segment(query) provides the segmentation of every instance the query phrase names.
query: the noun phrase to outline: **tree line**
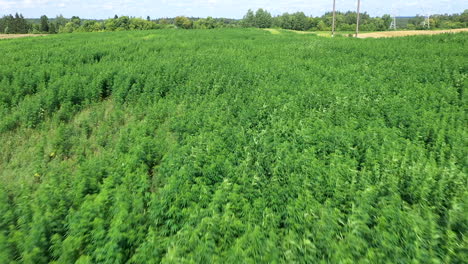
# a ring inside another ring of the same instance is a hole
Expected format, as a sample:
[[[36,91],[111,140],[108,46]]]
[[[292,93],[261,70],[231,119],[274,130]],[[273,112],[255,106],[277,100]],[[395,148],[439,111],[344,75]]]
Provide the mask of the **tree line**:
[[[21,14],[16,13],[13,17],[13,15],[7,15],[0,19],[0,33],[6,33],[4,34],[15,33],[24,34],[29,32],[31,28],[31,26]]]
[[[450,29],[463,28],[468,27],[468,10],[466,10],[460,14],[440,14],[432,15],[429,20],[429,24],[431,28],[437,28]],[[418,15],[414,17],[408,18],[407,23],[400,26],[409,29],[424,29],[423,23],[424,25],[425,16]],[[405,21],[403,18],[403,22]]]
[[[6,34],[45,33],[53,34],[58,33],[85,32],[115,31],[144,30],[170,28],[195,29],[208,29],[228,27],[239,27],[239,20],[224,18],[215,18],[211,17],[203,18],[191,18],[180,16],[173,18],[162,18],[152,20],[148,15],[146,19],[124,16],[118,16],[116,15],[112,18],[104,20],[96,20],[82,19],[78,16],[74,16],[69,19],[65,18],[61,15],[51,19],[44,15],[37,19],[26,19],[20,14],[10,15],[3,16],[0,20],[0,33]]]
[[[271,15],[269,12],[263,9],[258,9],[256,12],[249,10],[240,22],[240,26],[247,27],[268,28],[273,27],[287,29],[304,31],[308,30],[321,31],[326,31],[331,30],[333,16],[332,12],[328,12],[319,17],[307,16],[304,12],[286,13],[276,16]],[[462,14],[456,14],[432,15],[430,19],[431,28],[461,28],[468,27],[468,10],[465,10]],[[391,15],[386,14],[380,17],[372,17],[365,12],[360,14],[360,28],[364,31],[382,31],[389,30],[392,19]],[[350,31],[355,30],[357,18],[357,13],[352,11],[346,12],[336,12],[336,22],[337,30],[342,31]],[[400,24],[400,28],[411,29],[424,29],[424,17],[419,15],[408,19],[404,25]]]
[[[209,29],[231,27],[245,27],[268,28],[272,27],[286,29],[304,31],[310,30],[319,31],[326,31],[331,30],[332,20],[332,13],[328,12],[319,17],[307,16],[304,12],[286,13],[276,16],[263,9],[255,11],[249,9],[243,18],[239,20],[233,19],[208,17],[204,18],[199,18],[180,16],[173,18],[162,18],[152,20],[149,15],[146,19],[126,16],[117,16],[104,20],[96,20],[82,19],[76,15],[68,19],[60,15],[50,20],[45,14],[38,20],[29,20],[24,18],[22,14],[6,15],[0,19],[0,33],[11,34],[24,33],[48,33],[52,34],[59,33],[84,32],[143,30],[171,28],[194,29]],[[468,27],[468,9],[461,14],[453,14],[433,15],[430,19],[431,28],[461,28]],[[384,15],[380,17],[372,17],[365,12],[360,15],[360,28],[364,31],[382,31],[389,30],[393,18],[389,15]],[[338,31],[353,31],[356,25],[357,12],[336,12],[336,23]],[[424,17],[419,15],[411,18],[399,18],[398,27],[409,29],[424,29]]]

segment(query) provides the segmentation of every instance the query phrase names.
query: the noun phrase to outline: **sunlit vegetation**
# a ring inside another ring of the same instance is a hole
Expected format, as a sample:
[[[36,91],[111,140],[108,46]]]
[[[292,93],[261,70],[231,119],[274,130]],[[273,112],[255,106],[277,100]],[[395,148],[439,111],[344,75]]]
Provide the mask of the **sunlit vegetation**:
[[[275,16],[266,10],[260,8],[256,11],[248,10],[243,19],[215,18],[211,17],[201,18],[178,16],[174,18],[166,18],[152,19],[148,15],[146,19],[133,17],[116,15],[112,18],[96,20],[92,19],[82,19],[76,15],[68,19],[60,15],[50,19],[44,15],[37,19],[25,19],[22,14],[4,15],[0,20],[0,34],[33,33],[46,33],[53,34],[57,33],[90,32],[129,31],[177,28],[182,29],[204,29],[227,28],[268,28],[272,27],[300,31],[331,31],[332,23],[332,13],[328,12],[321,16],[315,17],[307,15],[303,12],[285,13]],[[408,17],[400,17],[396,19],[398,29],[422,30],[427,29],[455,29],[468,27],[468,9],[461,13],[437,15],[433,14],[429,20],[430,28],[424,22],[426,18],[422,16]],[[380,17],[372,17],[365,12],[360,15],[360,31],[389,31],[392,17],[387,14]],[[353,11],[336,13],[336,29],[343,32],[354,31],[356,27],[357,13]]]
[[[323,38],[285,31],[279,34],[253,29],[216,29],[212,30],[170,30],[68,34],[28,39],[2,40],[0,66],[0,263],[440,263],[464,263],[467,258],[467,102],[468,66],[468,34],[459,34],[382,39]]]

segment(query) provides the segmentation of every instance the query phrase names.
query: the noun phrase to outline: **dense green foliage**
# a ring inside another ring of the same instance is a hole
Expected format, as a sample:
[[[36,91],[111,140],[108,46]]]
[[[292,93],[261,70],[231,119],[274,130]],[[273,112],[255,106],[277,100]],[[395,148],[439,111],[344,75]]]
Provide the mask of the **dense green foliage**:
[[[438,14],[430,16],[430,27],[432,28],[455,29],[460,28],[464,28],[468,27],[468,9],[463,12],[464,13],[458,14]],[[414,17],[408,18],[403,18],[397,19],[397,24],[400,28],[415,29],[424,29],[428,28],[424,26],[425,17],[419,15]]]
[[[89,20],[83,21],[77,17],[64,25],[63,27],[59,27],[58,32],[61,33],[84,32],[92,32],[115,31],[144,30],[159,29],[167,27],[154,22],[139,18],[132,18],[127,16],[123,16],[119,17],[116,16],[115,18],[111,18],[103,21],[97,21]]]
[[[13,17],[13,15],[7,15],[3,16],[0,20],[0,34],[17,34],[15,33],[21,34],[28,33],[31,27],[30,25],[23,16],[24,15],[16,13]]]
[[[103,20],[97,20],[81,19],[77,16],[67,19],[61,15],[51,19],[44,15],[39,19],[26,19],[20,14],[3,16],[0,20],[0,33],[50,33],[95,32],[164,29],[174,27],[185,29],[205,29],[224,28],[247,27],[266,28],[273,27],[294,30],[307,31],[305,30],[326,31],[331,30],[332,20],[332,13],[328,12],[320,17],[307,16],[304,12],[289,13],[273,16],[265,9],[259,9],[255,12],[249,9],[242,20],[209,17],[205,18],[192,18],[181,16],[173,18],[164,18],[153,20],[149,16],[145,19],[125,16],[111,18]],[[438,28],[442,29],[463,28],[468,27],[468,9],[462,13],[456,14],[432,15],[430,21],[431,29]],[[392,19],[388,14],[381,17],[372,17],[366,13],[360,15],[360,27],[362,31],[383,31],[388,30]],[[336,25],[338,31],[353,31],[356,26],[357,12],[336,12]],[[398,29],[426,29],[423,16],[397,18]]]
[[[259,8],[255,13],[251,10],[248,10],[246,14],[240,24],[244,27],[268,28],[270,28],[273,24],[273,18],[271,14],[267,11],[263,9]]]
[[[0,41],[3,56],[0,60],[0,258],[3,263],[259,263],[463,263],[467,260],[468,204],[467,179],[467,124],[468,34],[461,34],[381,39],[324,38],[287,32],[275,35],[256,29],[174,30],[69,34],[37,38]]]
[[[389,30],[392,18],[388,14],[381,17],[372,17],[367,13],[360,13],[360,29],[363,31],[382,31]],[[349,11],[347,12],[336,12],[336,24],[337,30],[342,31],[351,31],[355,30],[356,26],[357,17],[357,13]],[[330,11],[321,17],[316,23],[323,21],[323,25],[321,27],[322,30],[327,29],[331,30],[332,20],[333,15]]]
[[[291,14],[287,13],[277,16],[273,16],[263,9],[259,9],[254,13],[251,9],[247,12],[240,24],[244,27],[249,27],[266,28],[271,26],[286,29],[299,30],[303,31],[307,30],[322,31],[331,30],[332,22],[332,12],[328,12],[319,17],[306,16],[303,12],[298,12]],[[460,14],[431,15],[430,23],[432,29],[443,29],[464,28],[468,27],[468,10]],[[392,19],[389,14],[381,17],[372,17],[365,12],[360,15],[360,29],[363,31],[382,31],[389,30]],[[356,29],[357,13],[352,10],[347,12],[336,12],[336,26],[338,31],[352,31]],[[424,25],[424,17],[420,16],[415,17],[397,18],[397,24],[399,29],[419,29],[417,30],[428,29]]]

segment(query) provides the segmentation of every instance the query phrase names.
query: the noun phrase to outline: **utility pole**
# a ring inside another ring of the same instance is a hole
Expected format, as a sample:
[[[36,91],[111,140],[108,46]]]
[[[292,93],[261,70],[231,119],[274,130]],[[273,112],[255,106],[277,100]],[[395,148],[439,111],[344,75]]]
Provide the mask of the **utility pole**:
[[[430,29],[430,15],[431,17],[430,12],[431,14],[430,9],[427,8],[427,6],[423,6],[422,10],[424,14],[424,18],[423,27],[429,29]]]
[[[397,30],[396,17],[394,14],[390,27],[390,29],[395,30]]]
[[[357,38],[358,37],[359,29],[360,12],[360,0],[358,0],[357,9],[357,16],[356,29],[356,33],[355,37]]]
[[[394,5],[392,7],[392,21],[389,29],[392,30],[397,30],[397,16],[399,12],[399,8]]]
[[[333,38],[335,33],[335,29],[336,13],[336,0],[333,0],[333,12],[332,27],[332,36]]]
[[[424,23],[424,27],[427,27],[427,29],[430,29],[430,16],[428,13],[425,17]]]

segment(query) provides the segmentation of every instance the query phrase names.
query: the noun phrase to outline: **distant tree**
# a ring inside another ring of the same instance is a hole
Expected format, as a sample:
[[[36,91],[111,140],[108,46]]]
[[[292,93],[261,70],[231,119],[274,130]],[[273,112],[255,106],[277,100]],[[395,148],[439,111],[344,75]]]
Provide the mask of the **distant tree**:
[[[386,26],[384,19],[382,18],[377,17],[372,19],[371,23],[364,25],[363,31],[365,29],[366,29],[370,31],[384,31],[389,29],[389,26]]]
[[[104,30],[104,23],[95,22],[92,27],[92,31],[95,32],[101,31]]]
[[[382,17],[384,24],[384,29],[382,30],[386,30],[389,29],[392,22],[392,17],[390,15],[386,14],[382,16]]]
[[[20,14],[16,13],[15,16],[11,15],[9,15],[3,16],[0,20],[0,32],[3,33],[13,34],[18,33],[28,33],[31,27],[30,23],[28,23],[21,13]]]
[[[82,31],[88,32],[99,31],[99,25],[96,26],[96,24],[100,24],[94,21],[85,21],[81,27],[82,29]]]
[[[18,13],[16,13],[14,18],[12,22],[10,27],[13,34],[14,33],[20,33],[21,29],[20,31],[20,21],[21,21],[20,17]]]
[[[409,22],[406,26],[407,29],[412,30],[416,29],[416,26],[414,24],[410,23]]]
[[[465,26],[468,26],[468,9],[466,9],[460,16],[460,22],[465,23]]]
[[[255,16],[254,12],[250,9],[249,9],[246,14],[243,18],[242,22],[241,23],[243,27],[255,27]]]
[[[311,28],[312,29],[316,29],[319,22],[321,21],[319,17],[309,17],[308,20],[310,24]]]
[[[118,19],[119,18],[117,14],[115,14],[114,19]]]
[[[283,13],[283,14],[278,16],[274,16],[272,19],[272,27],[281,27],[281,29],[284,24],[285,26],[284,19],[286,14],[287,16],[287,13]]]
[[[45,32],[49,32],[49,24],[48,17],[45,15],[44,15],[40,17],[40,31]]]
[[[358,13],[349,11],[343,14],[344,18],[343,24],[344,23],[349,25],[354,24],[355,24],[357,19],[357,14]],[[331,21],[330,23],[327,23],[327,25],[331,25]],[[324,18],[323,16],[322,18]],[[362,21],[362,18],[361,19]]]
[[[274,26],[277,26],[285,29],[300,30],[304,31],[310,29],[312,26],[312,20],[306,16],[303,12],[298,12],[293,14],[285,13],[282,15],[274,18]]]
[[[185,29],[189,29],[193,28],[193,22],[191,20],[187,19],[186,19],[183,24],[183,26]]]
[[[413,29],[421,29],[423,28],[422,25],[424,21],[425,18],[423,16],[417,15],[417,16],[410,19],[409,18],[408,24],[412,24],[414,27],[411,28]]]
[[[302,12],[298,12],[293,14],[292,13],[291,29],[295,30],[299,30],[304,31],[310,29],[312,26],[310,21],[306,15]]]
[[[56,16],[55,20],[56,26],[56,31],[58,32],[60,28],[60,27],[64,27],[68,21],[67,19],[63,17],[63,15],[59,14],[61,15]]]
[[[117,28],[117,19],[109,19],[104,22],[104,26],[106,31],[115,31]]]
[[[74,26],[77,27],[81,26],[81,19],[77,16],[72,16],[72,18],[70,20],[71,24],[72,22]]]
[[[27,32],[29,31],[31,27],[31,23],[30,23],[26,20],[22,14],[20,14],[21,24],[20,22],[21,26],[21,31],[25,33],[29,33]]]
[[[184,16],[179,16],[175,18],[175,25],[179,28],[189,29],[193,27],[193,22],[186,17]]]
[[[51,23],[49,24],[49,28],[48,32],[51,34],[53,34],[57,33],[57,28],[55,23]]]
[[[61,27],[60,26],[59,33],[70,33],[74,32],[77,28],[72,22],[67,22],[65,26]]]
[[[39,24],[32,24],[30,32],[34,34],[43,33],[45,33],[41,31],[41,25]]]
[[[153,22],[149,20],[145,20],[140,18],[131,18],[130,20],[129,29],[132,30],[147,30],[154,29],[156,26],[157,25]]]
[[[116,30],[120,31],[129,30],[130,28],[130,18],[127,16],[120,16],[116,21]]]
[[[215,19],[211,17],[207,17],[206,19],[201,19],[197,20],[194,24],[194,28],[199,29],[212,29],[218,27],[219,27],[223,26],[221,25],[218,26],[216,21]]]
[[[257,10],[255,14],[255,26],[259,28],[268,28],[272,26],[272,24],[273,20],[271,14],[265,10],[260,8],[260,9]]]
[[[321,31],[325,31],[329,29],[328,28],[326,24],[322,19],[318,24],[317,26],[317,30]]]
[[[59,26],[58,32],[61,33],[71,33],[78,30],[80,28],[81,24],[81,20],[78,16],[74,16],[63,26]],[[67,21],[62,17],[61,16],[60,23],[63,23],[63,21]]]
[[[147,16],[146,20],[148,21],[152,21],[151,20],[150,16]]]

